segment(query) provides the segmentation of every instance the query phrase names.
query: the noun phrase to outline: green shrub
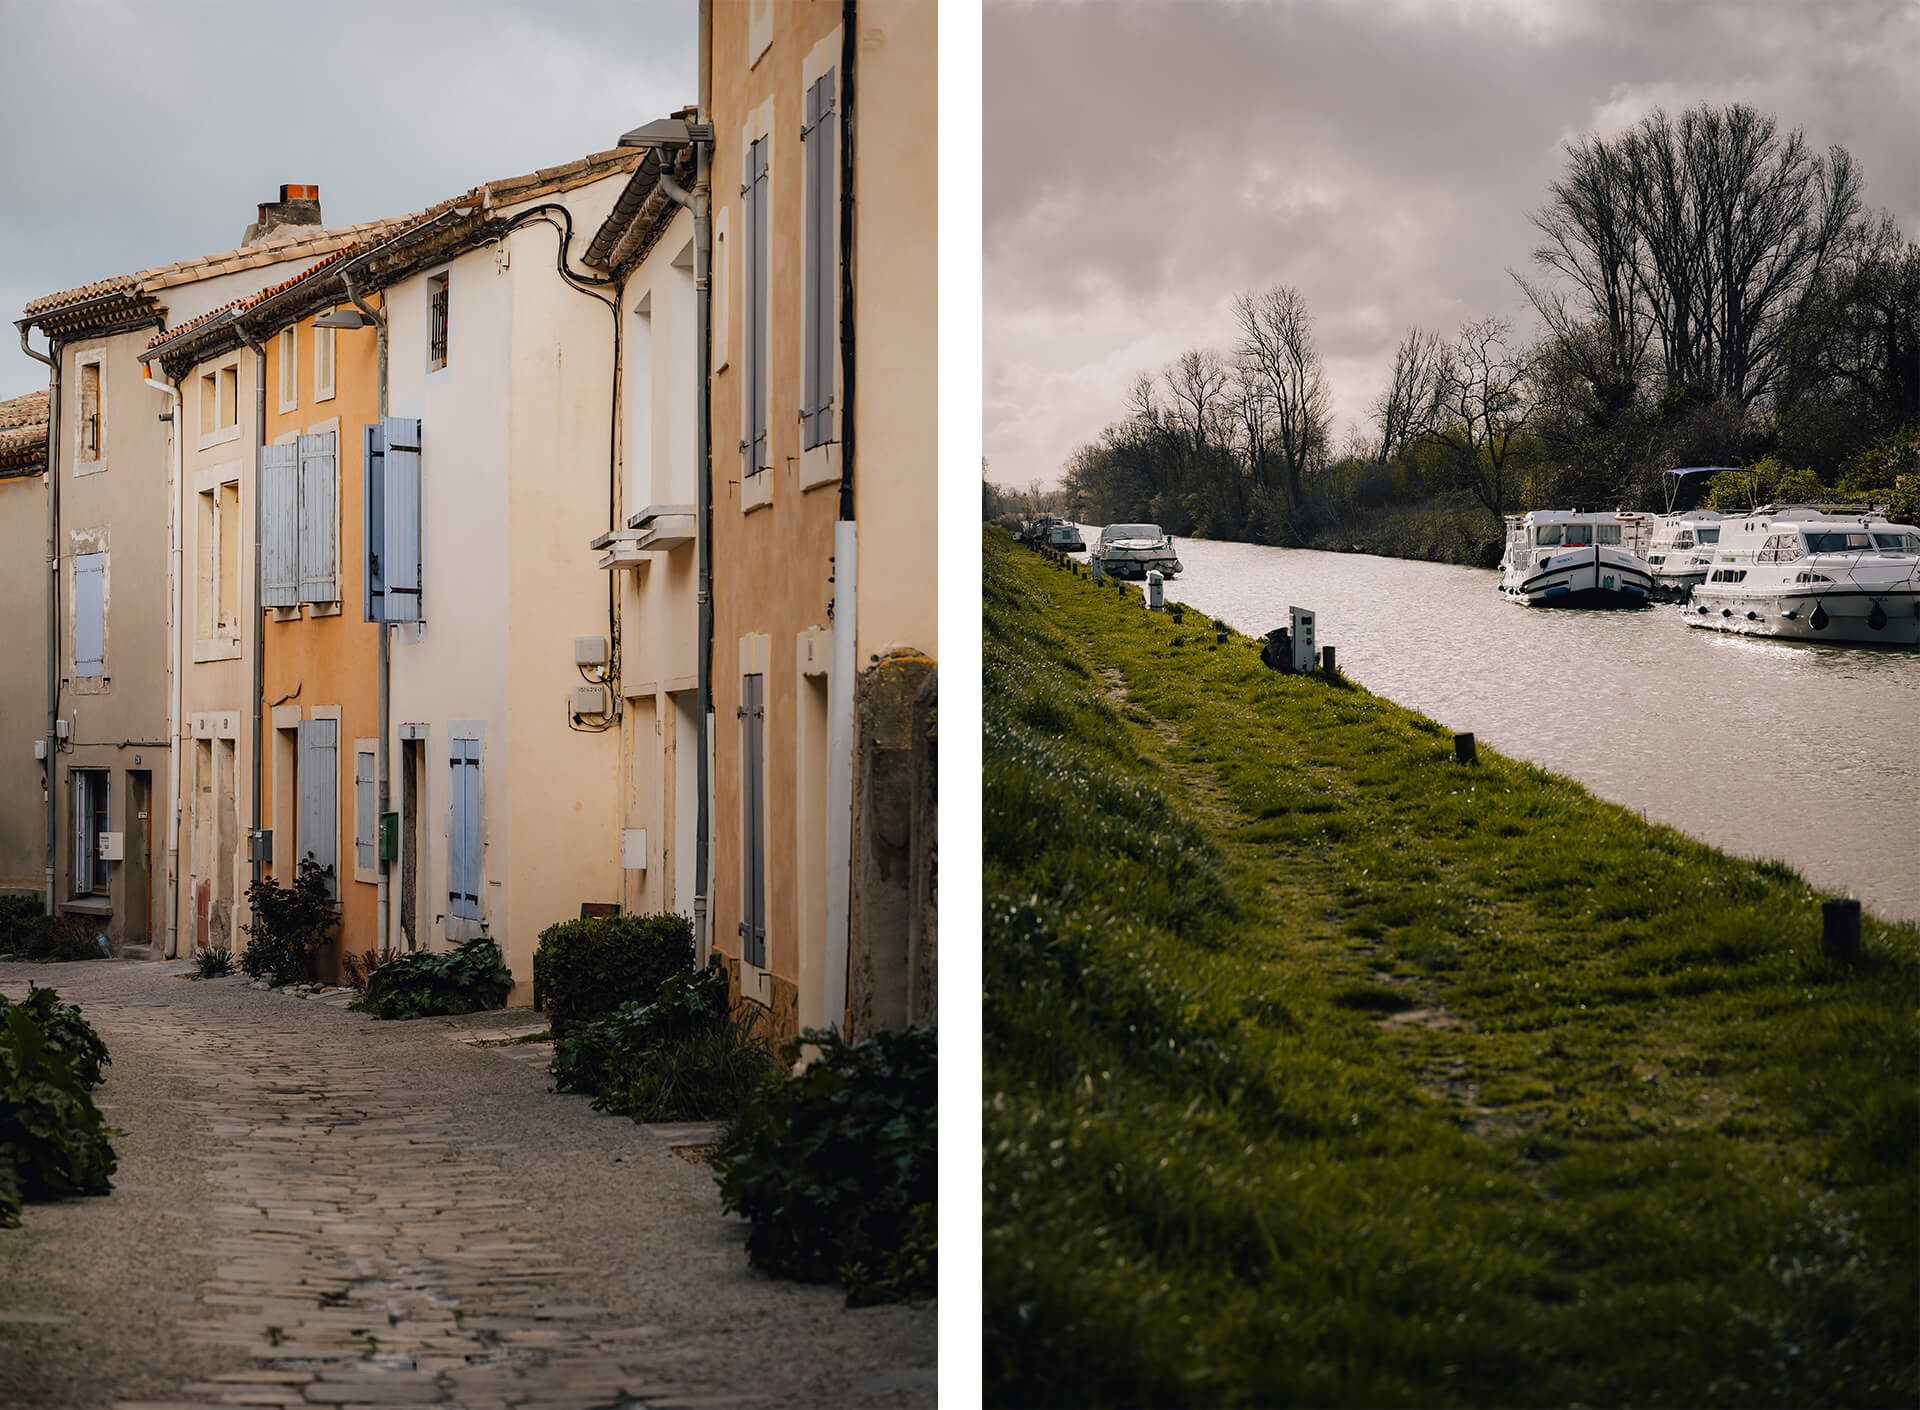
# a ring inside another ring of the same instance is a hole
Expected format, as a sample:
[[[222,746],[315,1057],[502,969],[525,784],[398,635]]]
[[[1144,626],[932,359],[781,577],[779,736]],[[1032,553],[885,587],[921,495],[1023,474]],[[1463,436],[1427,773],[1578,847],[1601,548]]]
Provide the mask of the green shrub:
[[[378,965],[367,978],[365,994],[351,1006],[381,1019],[409,1019],[438,1015],[462,1014],[502,1007],[512,987],[512,977],[495,942],[487,936],[473,938],[446,952],[402,954]]]
[[[770,1273],[806,1281],[843,1281],[850,1306],[933,1295],[936,1289],[937,1083],[935,1030],[916,1029],[848,1044],[831,1032],[810,1031],[787,1051],[795,1059],[802,1043],[819,1045],[820,1056],[802,1075],[766,1085],[730,1124],[715,1153],[713,1163],[726,1208],[743,1214],[753,1223],[747,1244],[750,1260]]]
[[[84,916],[49,916],[43,913],[43,901],[37,896],[9,895],[0,898],[0,954],[11,953],[16,959],[55,962],[103,958],[107,953],[101,945],[96,925]]]
[[[51,989],[47,1001],[7,1004],[0,1016],[0,1226],[17,1226],[19,1199],[51,1199],[70,1194],[107,1193],[116,1162],[109,1139],[117,1133],[105,1126],[89,1095],[82,1065],[92,1059],[94,1073],[106,1059],[103,1047],[91,1058],[97,1035],[90,1044],[73,1042],[71,1024],[79,1022],[77,1012],[59,1002]],[[55,1015],[62,1032],[50,1035],[35,1013],[42,1008]]]
[[[613,1011],[631,1002],[650,1003],[667,977],[694,969],[693,927],[685,917],[670,913],[580,919],[559,923],[542,930],[533,965],[534,1003],[548,1014],[557,1039],[571,1024]]]
[[[0,953],[19,953],[24,947],[24,938],[29,929],[34,928],[43,915],[43,902],[41,896],[22,894],[0,895]]]
[[[725,964],[716,957],[705,971],[676,973],[664,980],[651,1003],[630,1003],[609,1014],[579,1022],[557,1039],[553,1070],[558,1090],[591,1093],[596,1108],[623,1113],[638,1121],[702,1120],[732,1115],[756,1089],[776,1074],[773,1055],[761,1031],[762,1012],[756,1005],[743,1005],[738,1015],[730,1012]]]
[[[89,1088],[97,1086],[103,1081],[103,1068],[110,1063],[107,1048],[96,1032],[84,1019],[78,1006],[61,1002],[55,989],[30,985],[29,997],[17,1005],[39,1026],[51,1052],[70,1063],[79,1079]],[[0,994],[0,1016],[15,1005]]]
[[[276,984],[302,983],[311,980],[313,953],[331,940],[340,923],[339,907],[329,894],[329,880],[334,870],[304,858],[299,862],[294,886],[284,888],[271,876],[250,884],[247,896],[254,920],[244,927],[250,938],[239,962],[243,971],[254,978],[269,977]]]
[[[196,979],[208,979],[226,976],[234,972],[235,967],[231,951],[224,947],[215,947],[197,951],[193,957]]]

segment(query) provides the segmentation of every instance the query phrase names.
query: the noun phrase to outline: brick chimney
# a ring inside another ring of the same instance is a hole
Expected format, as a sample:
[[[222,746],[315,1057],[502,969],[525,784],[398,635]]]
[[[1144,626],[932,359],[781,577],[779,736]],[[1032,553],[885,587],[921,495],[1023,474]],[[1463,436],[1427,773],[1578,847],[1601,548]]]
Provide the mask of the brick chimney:
[[[275,236],[303,229],[321,229],[322,222],[318,185],[281,185],[278,201],[258,204],[258,221],[246,229],[242,242],[243,247],[258,245]]]

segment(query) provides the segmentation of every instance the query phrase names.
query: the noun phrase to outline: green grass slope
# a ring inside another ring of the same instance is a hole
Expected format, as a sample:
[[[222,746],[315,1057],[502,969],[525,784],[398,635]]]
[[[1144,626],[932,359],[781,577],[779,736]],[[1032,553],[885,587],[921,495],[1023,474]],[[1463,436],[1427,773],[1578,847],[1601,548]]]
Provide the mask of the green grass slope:
[[[1244,636],[1216,646],[1212,622],[1145,613],[1138,593],[1093,586],[989,529],[985,545],[985,1378],[989,1405],[1904,1405],[1919,1403],[1920,931],[1865,919],[1866,961],[1849,972],[1821,956],[1819,896],[1784,865],[1737,860],[1597,799],[1577,784],[1489,752],[1461,767],[1443,728],[1348,683],[1272,674]]]

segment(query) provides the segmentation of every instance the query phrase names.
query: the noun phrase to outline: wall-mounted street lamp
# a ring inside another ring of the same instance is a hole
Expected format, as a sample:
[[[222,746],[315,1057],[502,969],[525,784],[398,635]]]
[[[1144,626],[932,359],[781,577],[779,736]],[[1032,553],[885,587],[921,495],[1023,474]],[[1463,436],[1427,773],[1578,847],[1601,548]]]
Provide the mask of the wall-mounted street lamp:
[[[674,116],[655,120],[621,135],[616,144],[620,147],[656,148],[680,148],[695,142],[712,142],[715,131],[711,123],[690,123]]]
[[[314,327],[337,329],[357,329],[375,326],[375,320],[364,312],[356,308],[341,308],[319,315],[313,321]]]

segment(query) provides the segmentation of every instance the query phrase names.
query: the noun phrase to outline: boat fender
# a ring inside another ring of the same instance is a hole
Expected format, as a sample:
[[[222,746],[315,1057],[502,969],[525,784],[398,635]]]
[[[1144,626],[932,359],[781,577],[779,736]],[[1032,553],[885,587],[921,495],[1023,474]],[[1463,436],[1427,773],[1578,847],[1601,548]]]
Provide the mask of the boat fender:
[[[1730,608],[1723,608],[1721,614],[1725,618],[1731,618],[1732,613]]]
[[[1880,602],[1875,600],[1867,617],[1867,623],[1870,628],[1877,631],[1884,628],[1887,622],[1887,616]]]
[[[1757,620],[1758,616],[1757,611],[1750,610],[1745,613],[1746,620]]]
[[[1697,605],[1697,612],[1702,615],[1706,615],[1709,609],[1705,603]]]
[[[1798,616],[1798,609],[1792,608],[1784,610],[1780,615],[1787,620],[1796,620]]]
[[[1828,624],[1829,618],[1822,605],[1817,604],[1809,619],[1810,625],[1816,630],[1823,630]]]

